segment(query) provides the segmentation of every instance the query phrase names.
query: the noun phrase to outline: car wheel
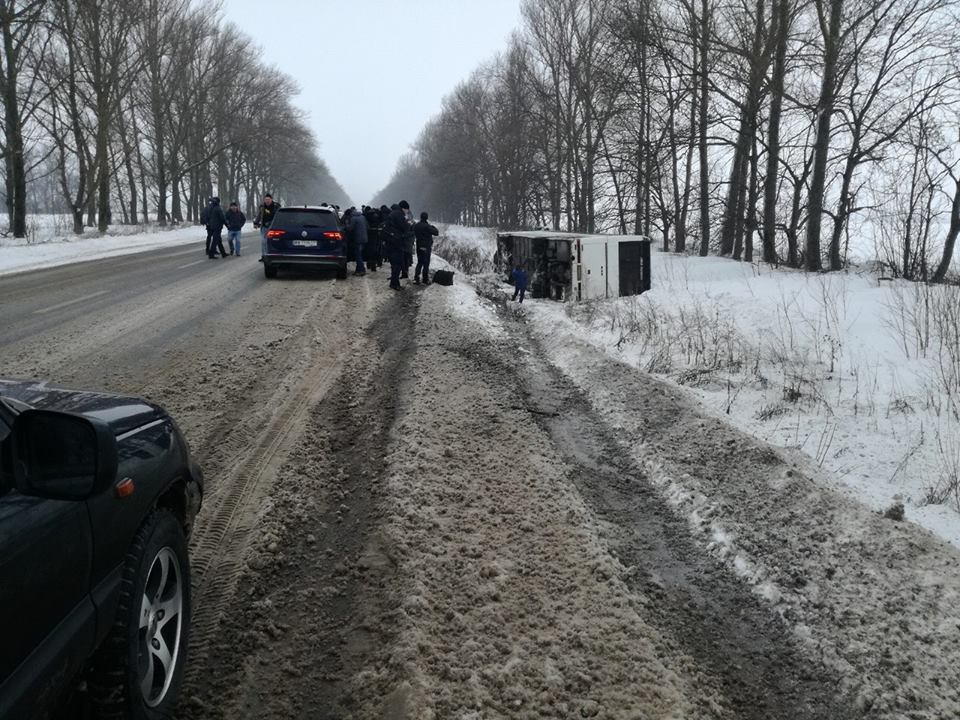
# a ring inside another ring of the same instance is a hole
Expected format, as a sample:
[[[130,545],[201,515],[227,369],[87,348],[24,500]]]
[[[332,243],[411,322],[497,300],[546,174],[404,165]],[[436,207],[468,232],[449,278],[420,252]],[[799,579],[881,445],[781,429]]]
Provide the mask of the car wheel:
[[[159,510],[151,514],[139,529],[127,556],[121,583],[119,604],[113,628],[95,658],[89,685],[98,716],[147,720],[166,720],[172,716],[183,679],[189,635],[191,608],[189,562],[185,537],[179,522],[169,511]]]
[[[265,278],[272,279],[277,277],[277,267],[269,265],[265,263],[264,268]]]
[[[337,278],[341,280],[347,279],[348,275],[348,269],[345,264],[338,267],[337,272]]]

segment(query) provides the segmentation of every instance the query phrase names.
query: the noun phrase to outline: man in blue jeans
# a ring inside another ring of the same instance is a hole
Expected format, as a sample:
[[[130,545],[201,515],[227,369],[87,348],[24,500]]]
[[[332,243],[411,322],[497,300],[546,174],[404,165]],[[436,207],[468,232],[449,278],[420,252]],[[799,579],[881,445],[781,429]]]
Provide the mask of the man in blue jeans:
[[[231,255],[241,256],[241,232],[246,220],[244,213],[240,210],[238,202],[235,200],[230,203],[229,208],[225,214],[226,224],[228,232],[228,243]]]
[[[512,300],[516,301],[519,294],[519,303],[522,304],[525,296],[525,291],[527,287],[528,281],[527,275],[521,266],[517,265],[511,274],[515,288]]]

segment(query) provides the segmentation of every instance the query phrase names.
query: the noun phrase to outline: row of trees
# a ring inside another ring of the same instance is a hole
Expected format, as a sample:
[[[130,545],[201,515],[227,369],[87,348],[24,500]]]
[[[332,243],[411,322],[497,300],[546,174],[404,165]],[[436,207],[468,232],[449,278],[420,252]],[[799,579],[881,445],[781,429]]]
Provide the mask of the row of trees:
[[[17,237],[26,236],[27,211],[70,212],[77,234],[88,224],[104,232],[112,222],[137,223],[155,219],[161,224],[196,220],[206,199],[213,194],[239,199],[250,210],[265,190],[291,201],[344,201],[346,197],[317,152],[316,141],[291,101],[298,91],[292,80],[264,63],[253,40],[221,17],[217,4],[187,0],[0,0],[0,96],[2,100],[0,144],[10,231]]]
[[[523,23],[504,51],[461,83],[423,130],[411,153],[402,160],[383,196],[407,196],[445,219],[473,224],[634,233],[660,237],[664,248],[787,264],[812,270],[842,268],[850,252],[877,249],[881,260],[900,276],[941,281],[947,276],[960,226],[960,77],[954,56],[959,38],[955,0],[523,0]]]

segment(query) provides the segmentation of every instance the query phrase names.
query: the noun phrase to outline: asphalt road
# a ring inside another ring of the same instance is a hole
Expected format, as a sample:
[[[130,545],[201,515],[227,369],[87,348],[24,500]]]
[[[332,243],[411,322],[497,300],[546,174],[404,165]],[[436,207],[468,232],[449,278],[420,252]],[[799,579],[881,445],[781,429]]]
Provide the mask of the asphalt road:
[[[258,235],[249,233],[244,256],[213,260],[206,258],[202,243],[0,277],[0,376],[44,380],[71,387],[141,395],[164,405],[181,427],[206,477],[205,499],[191,541],[193,628],[185,696],[195,697],[210,668],[243,656],[210,655],[224,629],[224,614],[238,612],[238,586],[250,540],[259,530],[259,515],[270,499],[290,450],[303,439],[311,414],[338,385],[346,357],[366,354],[356,343],[377,320],[376,308],[392,298],[384,272],[339,282],[332,273],[283,274],[268,281],[258,260]]]
[[[202,240],[191,246],[178,246],[140,253],[31,271],[0,277],[0,346],[45,333],[60,325],[102,314],[157,294],[177,292],[179,288],[205,282],[214,273],[221,273],[226,269],[220,265],[232,264],[231,277],[242,267],[246,271],[243,282],[231,286],[230,291],[237,296],[247,291],[263,276],[253,272],[259,269],[256,233],[248,233],[242,238],[250,248],[244,256],[210,261],[204,253]]]

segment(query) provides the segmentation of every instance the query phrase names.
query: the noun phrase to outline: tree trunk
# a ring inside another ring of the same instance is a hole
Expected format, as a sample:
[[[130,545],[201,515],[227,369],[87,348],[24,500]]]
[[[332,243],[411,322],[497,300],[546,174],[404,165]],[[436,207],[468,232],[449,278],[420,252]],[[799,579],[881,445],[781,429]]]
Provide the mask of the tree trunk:
[[[956,241],[958,234],[960,234],[960,181],[956,181],[956,188],[952,203],[950,219],[950,226],[944,244],[941,260],[937,268],[931,278],[931,282],[936,283],[940,283],[944,281],[951,264]]]
[[[2,27],[4,74],[3,80],[4,86],[4,126],[7,157],[7,175],[6,184],[10,229],[15,238],[26,238],[26,176],[22,130],[18,93],[18,55],[11,26],[13,15],[12,3],[4,3],[0,23]]]
[[[97,176],[97,227],[100,233],[106,233],[110,223],[110,172],[108,154],[108,124],[104,116],[98,129],[97,142],[98,169]]]
[[[756,210],[746,207],[747,186],[751,151],[755,141],[763,81],[768,62],[768,54],[764,44],[765,0],[756,0],[753,39],[750,47],[749,72],[741,115],[726,209],[721,238],[721,254],[726,255],[733,252],[734,258],[740,260],[743,241],[745,215]]]
[[[753,262],[754,236],[757,229],[757,210],[759,191],[759,180],[758,175],[759,155],[755,136],[750,159],[750,168],[748,198],[746,205],[744,244],[744,261]]]
[[[842,269],[843,265],[840,254],[840,242],[850,214],[853,200],[850,190],[854,172],[858,163],[857,158],[857,148],[853,147],[847,157],[842,178],[840,196],[836,213],[833,221],[833,225],[828,253],[830,270],[835,271]]]
[[[768,122],[767,165],[764,187],[763,246],[763,262],[777,264],[776,237],[777,198],[780,151],[780,134],[784,87],[786,72],[786,54],[790,20],[790,0],[777,0],[775,21],[773,25],[776,39],[774,61],[771,79],[771,102]]]
[[[808,201],[808,216],[806,243],[806,270],[811,271],[819,271],[822,266],[822,259],[820,238],[827,166],[836,88],[836,69],[839,52],[840,34],[843,0],[830,0],[830,15],[828,26],[825,21],[822,4],[828,0],[817,0],[824,43],[824,66],[820,92],[817,108],[817,129],[814,147],[813,169]]]
[[[746,129],[748,121],[745,109],[741,111],[740,125],[734,150],[734,156],[730,174],[723,222],[721,227],[720,256],[734,255],[740,238],[736,234],[736,218],[742,214],[742,207],[739,203],[742,188],[745,177],[746,152],[744,146],[746,140]]]
[[[709,255],[710,237],[709,176],[708,147],[709,59],[709,0],[701,0],[701,11],[699,37],[700,45],[700,67],[699,140],[700,219],[700,243],[699,256]]]

